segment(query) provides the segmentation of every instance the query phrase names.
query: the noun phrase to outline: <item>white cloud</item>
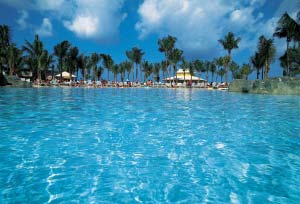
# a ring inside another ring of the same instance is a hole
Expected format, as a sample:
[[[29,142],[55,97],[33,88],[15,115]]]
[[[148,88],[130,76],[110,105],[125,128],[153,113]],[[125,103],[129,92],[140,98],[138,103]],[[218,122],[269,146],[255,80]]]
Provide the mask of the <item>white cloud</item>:
[[[70,20],[65,20],[64,23],[65,27],[74,32],[77,36],[85,38],[92,38],[98,40],[111,40],[117,36],[120,24],[126,17],[127,15],[126,13],[122,14],[120,10],[123,4],[123,0],[116,0],[112,1],[104,0],[76,0],[76,6],[74,14]]]
[[[120,23],[125,20],[127,16],[127,13],[122,13],[121,9],[125,0],[53,0],[29,0],[25,2],[24,0],[0,0],[0,1],[10,6],[17,8],[21,8],[26,11],[33,10],[41,11],[41,15],[46,15],[58,21],[62,22],[67,29],[73,32],[79,37],[86,38],[90,38],[101,41],[106,41],[115,39],[118,35]],[[37,31],[50,37],[49,29],[45,32],[42,28]],[[51,28],[51,22],[49,20],[44,23],[50,23],[50,24],[43,24],[49,28]],[[20,21],[21,25],[24,22]]]
[[[98,19],[97,17],[93,17],[88,15],[86,16],[80,15],[82,16],[76,16],[72,23],[67,21],[65,22],[65,26],[70,30],[76,33],[81,37],[89,37],[94,35],[97,33]]]
[[[20,30],[22,30],[26,28],[27,26],[27,22],[26,22],[28,18],[28,12],[24,10],[22,10],[18,13],[20,13],[20,17],[18,18],[16,22],[17,22],[18,25]]]
[[[61,9],[64,4],[68,3],[67,1],[63,0],[35,0],[35,6],[40,9],[43,10],[56,10]]]
[[[44,18],[42,23],[41,27],[36,30],[36,34],[37,34],[41,36],[47,37],[52,36],[52,26],[51,22],[48,18]]]
[[[243,7],[240,3],[224,0],[210,0],[209,3],[205,0],[167,0],[163,1],[157,0],[145,0],[139,7],[138,12],[140,16],[140,19],[135,26],[140,38],[144,38],[150,34],[156,33],[162,36],[169,34],[176,36],[178,39],[178,47],[184,50],[187,55],[197,52],[201,57],[216,55],[216,49],[222,50],[217,40],[221,38],[228,32],[233,31],[238,34],[250,24],[254,24],[257,20],[253,15],[254,8]]]
[[[149,35],[153,34],[157,34],[161,37],[165,36],[169,34],[178,37],[177,47],[181,48],[188,57],[193,58],[197,57],[206,58],[211,58],[225,53],[218,40],[222,38],[230,31],[234,32],[236,36],[243,38],[239,45],[239,49],[234,51],[233,56],[246,50],[253,54],[256,47],[259,36],[264,35],[271,38],[277,23],[278,16],[268,19],[264,15],[262,8],[266,2],[265,0],[243,0],[239,1],[217,0],[183,0],[144,0],[142,4],[139,6],[138,13],[140,17],[139,21],[136,23],[135,28],[138,32],[141,39],[145,38]],[[295,5],[297,0],[291,0],[291,4]],[[282,3],[280,7],[284,7],[288,3]],[[289,2],[288,0],[284,2]]]

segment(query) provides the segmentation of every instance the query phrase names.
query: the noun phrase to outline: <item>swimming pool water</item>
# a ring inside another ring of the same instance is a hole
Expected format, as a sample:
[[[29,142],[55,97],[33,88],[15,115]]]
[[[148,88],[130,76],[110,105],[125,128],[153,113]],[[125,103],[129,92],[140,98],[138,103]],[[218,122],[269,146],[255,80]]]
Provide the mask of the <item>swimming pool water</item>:
[[[120,89],[43,88],[39,89],[0,89],[0,204],[11,203],[300,203],[300,97],[293,96],[248,95],[224,92],[187,89]]]

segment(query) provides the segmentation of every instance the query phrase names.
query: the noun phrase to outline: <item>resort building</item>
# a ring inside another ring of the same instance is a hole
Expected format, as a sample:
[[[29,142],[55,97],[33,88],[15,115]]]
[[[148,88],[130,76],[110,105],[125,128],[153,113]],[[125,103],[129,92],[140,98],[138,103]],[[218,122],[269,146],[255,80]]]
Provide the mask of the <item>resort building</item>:
[[[179,69],[177,72],[177,76],[178,77],[174,76],[167,78],[163,79],[164,82],[169,83],[175,82],[175,83],[180,84],[189,83],[187,82],[194,84],[201,84],[205,85],[207,82],[206,80],[199,77],[194,76],[190,74],[189,70],[185,70],[185,72],[183,69]]]

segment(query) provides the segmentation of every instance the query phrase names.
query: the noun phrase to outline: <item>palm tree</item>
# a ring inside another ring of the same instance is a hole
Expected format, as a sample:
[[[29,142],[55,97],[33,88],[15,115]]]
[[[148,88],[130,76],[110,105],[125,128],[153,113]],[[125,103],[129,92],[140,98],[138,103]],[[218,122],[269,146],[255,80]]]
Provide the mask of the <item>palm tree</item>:
[[[219,69],[223,66],[224,66],[223,58],[221,57],[220,57],[216,59],[215,60],[217,68],[216,72],[218,72]],[[217,82],[218,75],[217,73],[216,80]]]
[[[159,82],[160,80],[159,74],[161,69],[161,63],[154,63],[153,68],[153,73],[155,77],[154,77],[156,82]]]
[[[114,62],[111,56],[107,54],[100,54],[100,55],[102,59],[103,66],[107,69],[108,75],[108,81],[110,80],[109,75],[109,73],[112,68],[114,64]]]
[[[112,67],[112,71],[114,76],[114,82],[118,81],[117,80],[117,75],[119,72],[119,65],[118,64],[114,64]]]
[[[25,44],[23,47],[23,50],[28,53],[28,57],[33,59],[32,60],[36,62],[36,70],[34,70],[36,73],[38,79],[38,83],[42,82],[41,81],[41,71],[42,61],[46,54],[45,50],[44,49],[42,41],[41,42],[38,35],[35,35],[35,39],[34,39],[33,43],[28,42],[26,39]]]
[[[68,53],[68,49],[69,49],[71,45],[68,41],[64,40],[66,41],[63,41],[55,46],[54,47],[54,55],[57,57],[58,61],[58,67],[60,74],[60,80],[62,80],[62,73],[65,61],[66,61],[67,53]]]
[[[127,78],[129,81],[129,77],[132,70],[133,63],[129,61],[126,61],[122,63],[125,68],[125,70],[127,73]]]
[[[141,51],[143,50],[137,47],[133,47],[131,51],[133,59],[133,61],[136,65],[136,80],[138,80],[138,65],[140,68],[140,78],[142,78],[142,69],[141,67],[142,57],[145,53]]]
[[[19,67],[21,64],[23,60],[22,55],[22,50],[19,49],[15,46],[17,45],[13,43],[8,46],[6,60],[7,60],[7,64],[9,69],[9,73],[10,75],[14,75],[20,67]]]
[[[73,70],[74,72],[77,68],[78,64],[78,57],[79,51],[77,47],[75,46],[70,48],[68,54],[67,52],[67,57],[68,61],[69,71],[70,85],[72,85],[72,76]]]
[[[104,68],[103,67],[99,67],[99,69],[97,71],[97,75],[98,81],[100,81],[104,72]]]
[[[54,62],[53,55],[48,53],[48,51],[46,50],[44,50],[44,53],[41,65],[41,69],[42,69],[45,80],[47,78],[47,74],[50,67],[51,68]],[[54,70],[52,73],[52,80],[54,76]]]
[[[225,78],[226,84],[228,81],[228,72],[229,64],[231,60],[231,51],[238,48],[238,44],[241,40],[241,37],[235,38],[234,33],[230,32],[225,36],[225,38],[224,39],[220,39],[219,41],[225,50],[227,50],[229,58],[229,61],[227,65],[226,63],[225,70]]]
[[[97,75],[97,65],[100,59],[100,55],[99,55],[96,53],[92,53],[91,56],[91,64],[93,68],[93,81],[96,81]]]
[[[119,65],[119,71],[121,75],[121,80],[124,86],[124,76],[127,69],[127,67],[126,63],[127,63],[125,60],[123,63],[122,61]]]
[[[82,76],[83,76],[83,80],[86,81],[86,77],[87,67],[88,67],[90,63],[90,59],[89,56],[84,56],[86,55],[82,54],[78,57],[78,66],[81,70]]]
[[[229,66],[229,68],[232,74],[232,78],[235,79],[236,79],[236,76],[239,69],[239,66],[236,62],[232,61],[231,62]]]
[[[255,52],[254,56],[252,56],[250,60],[253,66],[256,70],[256,79],[259,79],[260,70],[262,69],[263,65],[263,61],[259,53],[257,52]]]
[[[184,84],[186,82],[185,77],[186,70],[190,69],[189,68],[189,63],[185,60],[183,58],[182,62],[181,67],[183,71],[184,75]]]
[[[203,65],[204,67],[204,69],[206,73],[206,80],[208,83],[208,74],[210,70],[211,62],[206,60]]]
[[[216,71],[216,62],[214,61],[212,61],[210,65],[210,70],[209,71],[211,72],[212,82],[215,80],[213,79],[214,77],[214,75]]]
[[[293,18],[292,19],[286,11],[282,16],[277,23],[277,26],[273,35],[274,36],[280,38],[286,38],[286,42],[287,62],[287,72],[288,76],[290,75],[289,66],[289,45],[290,41],[294,38],[295,40],[297,29],[299,29],[299,26],[296,21]]]
[[[205,70],[204,62],[198,59],[193,62],[193,66],[195,69],[200,75],[201,78],[201,73],[206,71]]]
[[[85,71],[86,69],[86,75],[87,79],[91,80],[91,76],[90,78],[91,74],[92,63],[91,60],[91,56],[88,56],[86,59],[86,66]]]
[[[195,68],[195,64],[197,63],[190,62],[188,67],[189,69],[190,76],[190,80],[192,81],[192,77],[194,74]]]
[[[6,59],[7,49],[10,44],[10,42],[11,34],[10,29],[8,25],[0,25],[0,74],[2,74],[3,69],[2,65],[3,65]]]
[[[290,76],[292,77],[300,73],[300,48],[291,48],[289,49],[289,53],[290,71]],[[285,51],[284,55],[279,58],[281,67],[283,67],[283,76],[286,76],[287,74],[287,54]]]
[[[221,78],[221,82],[223,82],[223,76],[224,76],[226,71],[224,70],[226,69],[222,68],[218,70],[217,73]]]
[[[176,85],[177,83],[177,66],[178,62],[182,60],[183,58],[183,51],[177,48],[175,48],[175,50],[174,48],[170,54],[169,59],[170,61],[173,65],[173,72],[174,70]]]
[[[146,81],[148,77],[152,74],[153,70],[153,64],[148,62],[149,61],[145,61],[143,62],[144,80]]]
[[[268,78],[268,74],[270,70],[270,65],[271,63],[274,59],[275,54],[276,50],[274,45],[273,43],[273,39],[267,39],[263,36],[262,35],[259,39],[259,45],[258,47],[260,55],[261,56],[264,63],[264,69],[265,67],[264,74],[264,79],[266,79]]]
[[[160,65],[161,63],[161,67],[163,78],[164,80],[165,77],[165,73],[168,72],[168,68],[169,64],[168,66],[168,61],[162,60],[164,61],[161,61]]]
[[[130,61],[132,66],[130,70],[126,70],[129,71],[128,74],[128,78],[129,80],[129,76],[132,69],[133,72],[132,79],[133,82],[134,80],[134,64],[135,60],[133,51],[131,50],[125,52],[127,57]]]
[[[158,40],[159,51],[164,53],[165,55],[167,67],[167,69],[170,64],[170,55],[175,46],[175,44],[177,40],[177,38],[170,35],[168,35],[168,36]]]
[[[241,75],[242,75],[244,79],[248,80],[248,75],[252,73],[253,69],[252,71],[251,66],[248,62],[248,64],[243,64],[241,70]]]

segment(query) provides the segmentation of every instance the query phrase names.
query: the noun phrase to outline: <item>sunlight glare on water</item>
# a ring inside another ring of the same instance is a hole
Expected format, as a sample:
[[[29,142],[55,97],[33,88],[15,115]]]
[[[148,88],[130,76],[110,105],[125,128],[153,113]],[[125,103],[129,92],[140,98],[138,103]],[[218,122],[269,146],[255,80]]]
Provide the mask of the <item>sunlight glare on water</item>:
[[[300,100],[298,96],[282,96],[248,95],[224,92],[192,89],[84,89],[52,88],[30,89],[7,89],[0,89],[0,200],[2,204],[11,203],[300,203],[300,120]]]

